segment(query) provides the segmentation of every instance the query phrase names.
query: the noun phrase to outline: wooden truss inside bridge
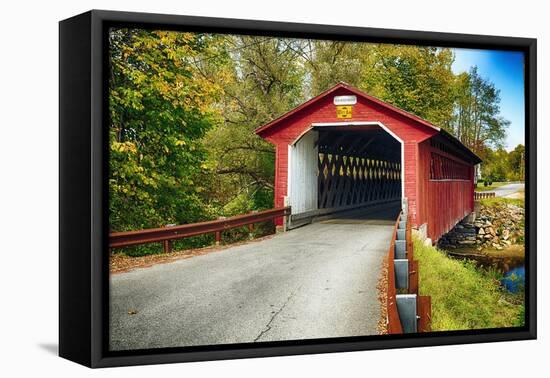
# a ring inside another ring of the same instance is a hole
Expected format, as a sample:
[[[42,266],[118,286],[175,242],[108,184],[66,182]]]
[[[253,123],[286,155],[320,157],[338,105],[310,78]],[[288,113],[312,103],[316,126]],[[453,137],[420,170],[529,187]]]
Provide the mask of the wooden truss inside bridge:
[[[359,130],[338,128],[332,129],[324,128],[319,131],[318,148],[318,209],[355,206],[382,201],[397,200],[401,199],[401,156],[400,143],[382,129]]]

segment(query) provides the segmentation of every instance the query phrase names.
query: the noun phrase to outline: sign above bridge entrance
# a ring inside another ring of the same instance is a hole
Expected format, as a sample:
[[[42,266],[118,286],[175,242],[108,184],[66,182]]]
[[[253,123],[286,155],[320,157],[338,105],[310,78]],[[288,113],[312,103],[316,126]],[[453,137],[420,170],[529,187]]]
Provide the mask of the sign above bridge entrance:
[[[345,105],[347,106],[336,106],[336,112],[337,118],[352,118],[352,106],[349,106]]]
[[[335,96],[333,101],[335,105],[339,106],[340,105],[355,105],[357,102],[357,96],[353,95],[344,95],[340,96]]]

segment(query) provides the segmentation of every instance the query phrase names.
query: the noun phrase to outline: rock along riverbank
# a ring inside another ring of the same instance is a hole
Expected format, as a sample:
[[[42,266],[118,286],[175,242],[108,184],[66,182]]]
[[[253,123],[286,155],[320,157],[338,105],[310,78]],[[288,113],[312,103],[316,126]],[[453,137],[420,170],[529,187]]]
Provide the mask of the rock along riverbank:
[[[460,222],[448,233],[441,237],[437,246],[443,249],[470,248],[474,248],[479,251],[492,248],[498,250],[502,250],[517,244],[523,244],[524,240],[524,220],[525,212],[523,207],[508,203],[503,203],[490,206],[481,205],[478,216],[472,221],[464,220]]]

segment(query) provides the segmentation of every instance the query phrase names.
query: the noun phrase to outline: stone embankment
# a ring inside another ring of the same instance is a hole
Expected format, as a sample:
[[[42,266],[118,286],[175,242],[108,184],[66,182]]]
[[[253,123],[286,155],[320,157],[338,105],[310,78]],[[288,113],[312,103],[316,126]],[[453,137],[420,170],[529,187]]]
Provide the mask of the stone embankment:
[[[460,222],[448,233],[440,238],[438,246],[443,249],[454,249],[464,247],[476,248],[479,250],[490,248],[501,250],[518,243],[523,243],[524,233],[524,208],[511,204],[506,204],[496,205],[498,206],[487,206],[481,205],[479,215],[472,221],[468,218]]]

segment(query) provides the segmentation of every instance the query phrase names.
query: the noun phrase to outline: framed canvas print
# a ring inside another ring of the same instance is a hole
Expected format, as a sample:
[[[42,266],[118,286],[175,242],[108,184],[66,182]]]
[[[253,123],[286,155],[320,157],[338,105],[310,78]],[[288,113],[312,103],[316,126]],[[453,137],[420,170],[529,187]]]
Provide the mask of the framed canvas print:
[[[409,31],[103,11],[92,11],[60,22],[60,356],[91,367],[144,364],[530,339],[536,338],[536,39]]]

